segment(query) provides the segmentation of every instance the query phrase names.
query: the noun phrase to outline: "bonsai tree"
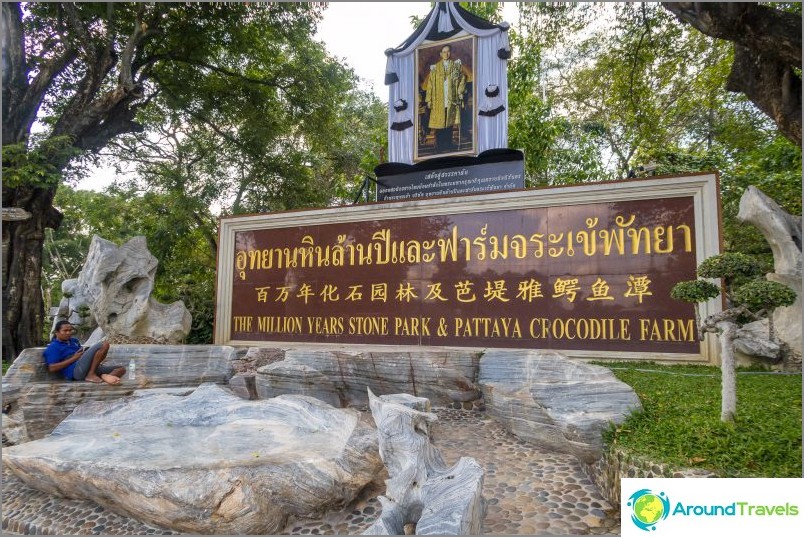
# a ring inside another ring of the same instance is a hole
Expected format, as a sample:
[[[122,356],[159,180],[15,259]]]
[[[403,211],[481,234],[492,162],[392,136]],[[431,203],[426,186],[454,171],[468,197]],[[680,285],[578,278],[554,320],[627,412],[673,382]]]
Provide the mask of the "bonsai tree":
[[[726,253],[708,258],[697,267],[698,278],[720,279],[727,302],[727,309],[709,316],[701,322],[698,312],[697,304],[720,296],[722,289],[712,282],[700,279],[676,283],[670,293],[674,299],[696,304],[696,318],[701,340],[706,332],[718,333],[721,350],[721,369],[722,373],[721,396],[721,421],[732,422],[736,414],[736,381],[733,342],[740,327],[747,323],[767,317],[769,321],[769,339],[776,340],[772,322],[772,313],[775,308],[793,304],[797,294],[786,285],[761,278],[761,267],[752,257],[739,253]]]

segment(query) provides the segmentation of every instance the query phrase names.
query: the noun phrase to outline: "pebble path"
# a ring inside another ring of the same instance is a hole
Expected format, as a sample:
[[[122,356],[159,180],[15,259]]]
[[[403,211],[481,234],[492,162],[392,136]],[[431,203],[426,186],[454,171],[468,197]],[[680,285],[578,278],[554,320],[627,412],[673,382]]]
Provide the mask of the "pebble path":
[[[432,430],[432,442],[442,453],[445,463],[451,466],[462,456],[474,457],[485,470],[483,494],[487,501],[487,510],[483,530],[485,534],[566,535],[620,535],[619,510],[607,502],[584,472],[574,456],[541,450],[511,435],[484,412],[440,408],[433,410],[440,418]],[[4,467],[2,475],[2,530],[9,534],[91,535],[162,535],[179,533],[151,526],[112,512],[91,502],[51,497],[26,486]],[[382,509],[375,496],[383,493],[384,485],[379,482],[367,490],[347,509],[317,520],[297,520],[289,524],[282,533],[312,535],[330,534],[353,535],[361,533],[376,520]]]

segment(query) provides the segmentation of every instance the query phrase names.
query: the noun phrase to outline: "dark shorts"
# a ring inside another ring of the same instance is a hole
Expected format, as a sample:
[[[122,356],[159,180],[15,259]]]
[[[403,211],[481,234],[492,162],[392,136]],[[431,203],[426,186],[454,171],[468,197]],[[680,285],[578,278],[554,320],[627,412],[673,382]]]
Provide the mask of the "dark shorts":
[[[75,367],[72,375],[74,380],[84,380],[89,372],[92,361],[95,354],[101,347],[103,342],[99,342],[87,349],[75,364]],[[117,367],[100,363],[95,371],[98,376],[111,373]]]

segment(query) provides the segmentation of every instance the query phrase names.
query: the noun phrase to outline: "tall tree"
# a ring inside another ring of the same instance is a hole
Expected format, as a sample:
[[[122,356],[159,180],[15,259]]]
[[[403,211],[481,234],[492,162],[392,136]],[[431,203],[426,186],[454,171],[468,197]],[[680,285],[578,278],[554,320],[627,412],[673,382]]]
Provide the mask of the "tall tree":
[[[510,90],[512,140],[534,145],[534,140],[550,140],[528,153],[528,161],[541,164],[544,175],[543,182],[569,182],[612,177],[625,177],[633,167],[641,152],[682,142],[686,144],[698,143],[706,131],[695,127],[710,118],[719,102],[711,89],[720,85],[718,66],[728,53],[725,46],[712,46],[710,40],[695,32],[687,31],[659,6],[642,3],[584,3],[576,4],[534,3],[520,6],[520,22],[516,29],[517,54],[512,64]]]
[[[765,239],[754,229],[736,220],[740,197],[748,184],[758,185],[792,214],[801,214],[801,148],[780,135],[775,123],[742,94],[726,91],[735,49],[728,41],[711,38],[676,20],[668,11],[657,5],[643,4],[567,3],[528,3],[520,5],[520,22],[512,30],[516,51],[509,70],[509,144],[526,150],[526,172],[538,183],[554,184],[621,177],[639,165],[654,162],[656,175],[719,169],[723,211],[725,249],[747,253],[769,261],[772,255]]]
[[[137,211],[157,217],[137,217],[135,229],[148,239],[149,248],[160,261],[156,276],[155,297],[166,302],[183,300],[194,318],[188,342],[209,343],[212,339],[218,216],[351,203],[366,173],[375,167],[385,128],[386,110],[374,95],[343,87],[352,78],[345,70],[327,88],[333,94],[322,97],[332,104],[333,113],[323,121],[304,126],[291,121],[287,110],[271,104],[269,96],[251,103],[238,99],[239,105],[226,115],[226,122],[201,121],[185,112],[164,107],[158,97],[150,113],[164,115],[162,123],[154,121],[143,133],[123,136],[109,144],[107,151],[127,173],[117,179],[109,192],[109,204],[121,199],[131,200]],[[115,229],[109,229],[111,237],[128,238],[132,225],[115,217]],[[275,125],[272,129],[248,128],[244,125],[254,117]],[[230,95],[219,95],[218,107],[225,107]],[[90,219],[94,213],[80,206],[83,218]],[[200,96],[210,89],[199,85],[194,92]]]
[[[200,84],[218,84],[222,92],[236,84],[239,90],[231,92],[242,99],[258,99],[269,91],[276,96],[273,102],[292,111],[298,125],[328,114],[328,102],[314,100],[333,79],[329,75],[340,67],[333,62],[312,62],[310,54],[322,46],[311,39],[322,8],[319,4],[297,3],[3,3],[2,7],[3,117],[3,206],[23,208],[32,214],[30,219],[3,226],[3,240],[7,249],[3,270],[3,357],[11,360],[21,349],[39,344],[44,311],[40,282],[45,227],[57,228],[62,215],[53,207],[53,197],[61,180],[75,173],[84,158],[100,150],[121,134],[141,132],[148,107],[158,95],[165,102],[215,126],[225,122],[225,110],[219,110],[214,101],[194,98],[191,90]],[[260,117],[254,117],[251,126],[260,123]]]
[[[780,131],[797,146],[802,146],[802,83],[801,76],[802,54],[802,22],[801,3],[778,3],[774,6],[748,2],[710,2],[700,3],[662,2],[663,6],[682,21],[691,25],[706,35],[732,42],[734,46],[734,59],[726,86],[728,90],[743,93],[761,110],[775,121]]]

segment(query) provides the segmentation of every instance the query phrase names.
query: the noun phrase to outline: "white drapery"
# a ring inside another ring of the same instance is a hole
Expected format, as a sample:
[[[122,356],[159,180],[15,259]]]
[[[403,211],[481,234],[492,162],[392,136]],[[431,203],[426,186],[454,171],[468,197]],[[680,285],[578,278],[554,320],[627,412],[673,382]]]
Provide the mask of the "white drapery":
[[[428,15],[417,37],[400,49],[391,49],[387,51],[386,81],[389,82],[388,121],[389,161],[412,164],[417,134],[414,126],[397,131],[392,126],[411,121],[415,124],[416,80],[414,53],[417,47],[425,41],[435,24],[441,32],[454,30],[450,14],[463,30],[452,36],[473,35],[477,37],[477,55],[474,66],[475,76],[473,87],[475,98],[474,114],[477,131],[477,152],[498,148],[507,148],[508,101],[507,80],[507,58],[500,58],[499,52],[511,53],[507,32],[507,23],[491,28],[475,28],[462,16],[455,3],[439,2]],[[395,110],[394,103],[401,99],[409,103],[407,109],[400,111]],[[499,94],[493,97],[487,95],[487,87],[499,87]],[[502,111],[492,115],[480,115],[481,111],[499,110],[502,105]]]

